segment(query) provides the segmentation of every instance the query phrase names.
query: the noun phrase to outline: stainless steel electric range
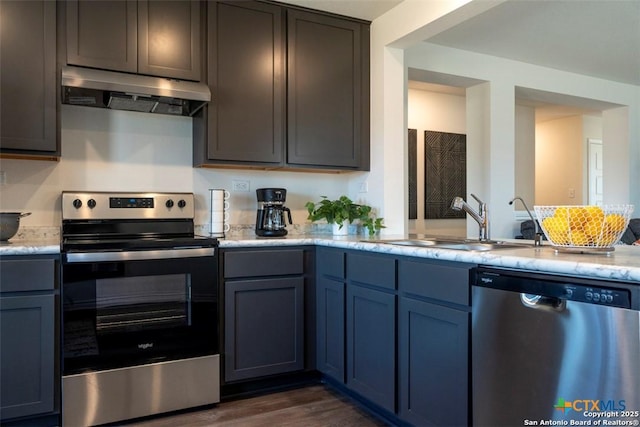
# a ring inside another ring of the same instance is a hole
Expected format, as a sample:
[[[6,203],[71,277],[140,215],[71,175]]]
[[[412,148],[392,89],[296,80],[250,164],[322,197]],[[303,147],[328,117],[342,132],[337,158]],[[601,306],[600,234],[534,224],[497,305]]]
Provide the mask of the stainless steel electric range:
[[[218,240],[213,238],[195,236],[194,231],[194,195],[190,193],[143,193],[63,192],[61,245],[62,257],[62,381],[63,425],[76,427],[101,424],[219,402],[220,392],[219,377],[218,276]]]

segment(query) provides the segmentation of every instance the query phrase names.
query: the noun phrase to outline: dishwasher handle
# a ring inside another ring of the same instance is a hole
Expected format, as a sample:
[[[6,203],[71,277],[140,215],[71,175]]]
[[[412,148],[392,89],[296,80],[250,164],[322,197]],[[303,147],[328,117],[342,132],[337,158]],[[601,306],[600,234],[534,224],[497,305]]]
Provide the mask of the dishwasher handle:
[[[561,312],[566,309],[567,301],[564,299],[533,294],[521,293],[520,296],[521,303],[528,308],[546,311],[555,312]]]

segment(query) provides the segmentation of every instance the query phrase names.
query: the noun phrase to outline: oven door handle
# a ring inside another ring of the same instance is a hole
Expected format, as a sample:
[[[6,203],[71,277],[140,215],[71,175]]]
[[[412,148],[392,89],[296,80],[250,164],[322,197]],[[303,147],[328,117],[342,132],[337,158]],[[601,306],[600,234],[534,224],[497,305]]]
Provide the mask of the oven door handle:
[[[215,248],[176,248],[174,249],[131,251],[103,252],[75,253],[66,253],[66,263],[96,262],[125,261],[150,260],[164,259],[187,258],[213,256],[215,253]]]

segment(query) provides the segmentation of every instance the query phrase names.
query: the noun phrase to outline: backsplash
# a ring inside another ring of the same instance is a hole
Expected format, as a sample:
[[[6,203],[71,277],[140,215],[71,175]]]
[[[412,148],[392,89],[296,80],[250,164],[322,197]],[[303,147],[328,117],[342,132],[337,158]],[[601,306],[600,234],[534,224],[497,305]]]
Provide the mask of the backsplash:
[[[323,195],[331,197],[357,192],[359,181],[367,174],[363,172],[340,174],[192,168],[192,119],[184,117],[158,116],[133,112],[103,110],[63,105],[61,109],[62,139],[62,156],[59,162],[6,159],[0,160],[0,170],[5,171],[6,183],[0,187],[0,211],[33,212],[22,220],[18,236],[31,233],[30,228],[56,229],[61,223],[61,205],[60,196],[62,191],[150,191],[193,192],[196,197],[195,222],[205,228],[208,224],[209,188],[232,189],[232,183],[237,180],[248,182],[249,192],[231,192],[230,221],[233,233],[241,233],[254,227],[257,204],[255,190],[262,187],[285,187],[288,191],[286,204],[291,210],[294,223],[290,233],[306,234],[314,226],[306,220],[307,214],[304,204],[308,201],[317,200]],[[44,231],[49,236],[53,231]]]
[[[47,227],[33,226],[23,226],[21,225],[18,232],[10,241],[59,240],[60,238],[60,226]],[[301,236],[332,235],[332,225],[321,223],[307,223],[305,224],[295,224],[287,226],[288,235],[293,236]],[[255,228],[254,224],[246,224],[244,225],[231,225],[229,232],[225,233],[225,237],[233,239],[255,237]],[[210,224],[196,224],[195,229],[195,235],[209,236]],[[350,235],[364,234],[362,228],[356,224],[348,225]]]

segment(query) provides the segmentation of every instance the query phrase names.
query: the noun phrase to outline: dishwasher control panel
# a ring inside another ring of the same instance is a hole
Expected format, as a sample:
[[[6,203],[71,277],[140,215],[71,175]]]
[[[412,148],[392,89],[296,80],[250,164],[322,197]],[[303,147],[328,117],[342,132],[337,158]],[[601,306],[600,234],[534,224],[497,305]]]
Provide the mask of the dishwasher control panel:
[[[633,292],[634,286],[622,284],[617,287],[615,283],[588,279],[548,275],[530,272],[503,270],[496,268],[476,268],[472,285],[477,286],[498,289],[502,290],[563,300],[628,309],[638,309],[633,306],[638,304],[637,293],[634,301]]]
[[[558,297],[580,302],[608,305],[615,307],[630,308],[630,296],[629,291],[622,289],[615,289],[603,287],[586,286],[571,284],[564,284],[564,294]]]

